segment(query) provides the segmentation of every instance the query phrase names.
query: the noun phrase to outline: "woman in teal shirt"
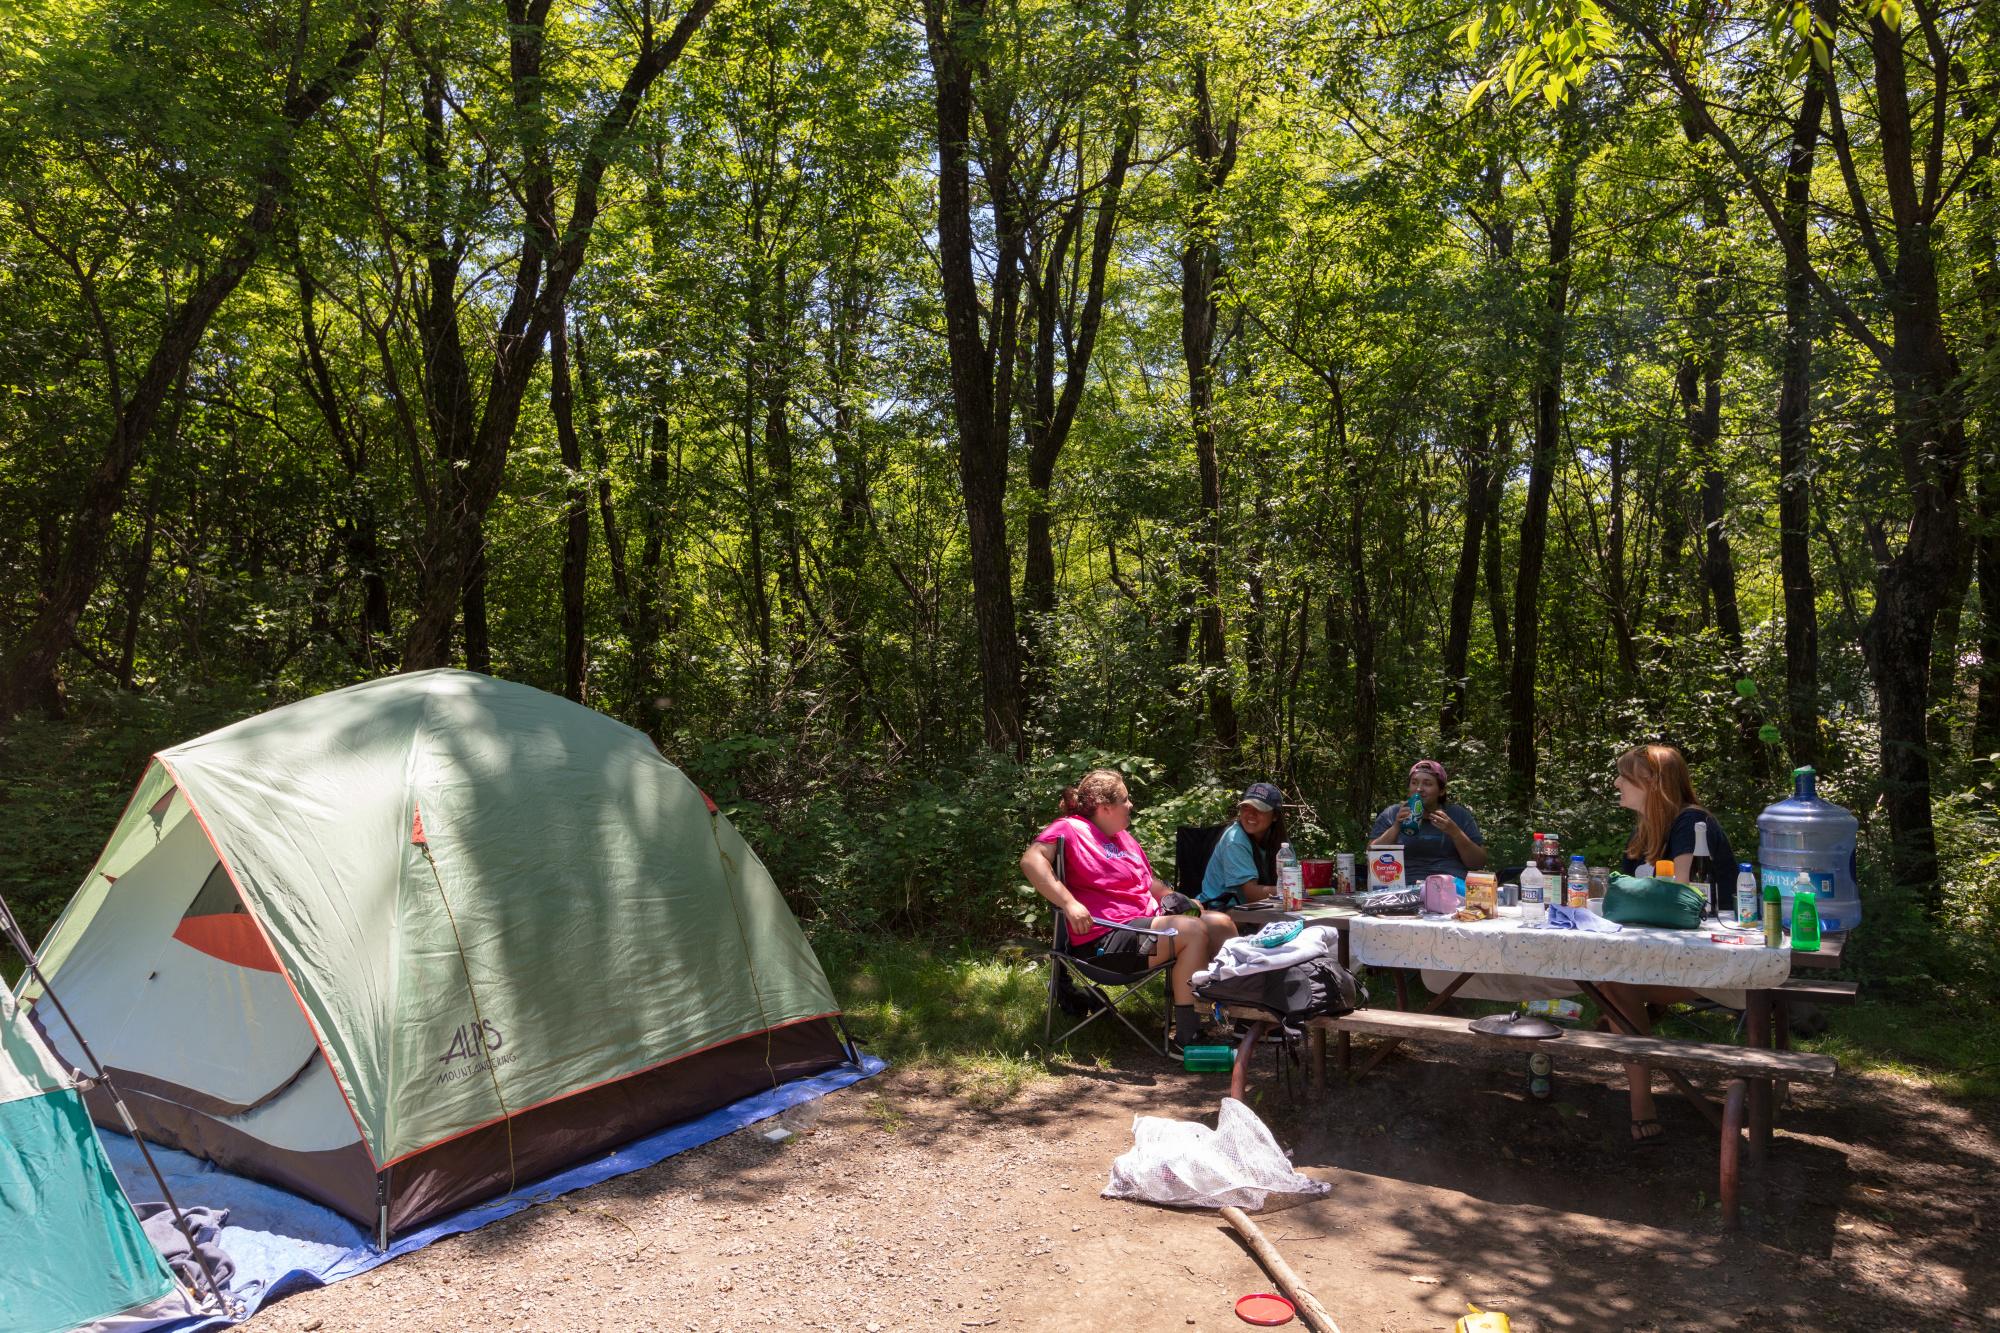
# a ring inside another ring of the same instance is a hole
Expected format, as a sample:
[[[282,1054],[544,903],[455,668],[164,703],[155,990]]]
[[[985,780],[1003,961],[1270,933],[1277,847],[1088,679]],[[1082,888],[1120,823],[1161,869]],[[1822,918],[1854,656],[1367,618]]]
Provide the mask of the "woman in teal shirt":
[[[1204,874],[1200,897],[1204,906],[1218,909],[1270,899],[1275,893],[1277,851],[1286,840],[1281,791],[1273,784],[1259,781],[1246,789],[1238,805],[1236,819],[1226,827],[1212,852]]]

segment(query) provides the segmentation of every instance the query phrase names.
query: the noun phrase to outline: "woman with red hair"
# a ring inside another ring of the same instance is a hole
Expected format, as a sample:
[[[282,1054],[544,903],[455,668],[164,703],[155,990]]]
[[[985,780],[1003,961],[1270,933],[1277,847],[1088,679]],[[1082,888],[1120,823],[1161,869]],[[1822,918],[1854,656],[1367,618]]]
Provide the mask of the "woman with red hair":
[[[1672,860],[1675,878],[1686,881],[1695,849],[1697,826],[1705,826],[1707,852],[1716,871],[1733,870],[1735,863],[1732,848],[1718,821],[1698,802],[1684,757],[1672,745],[1650,744],[1631,748],[1617,759],[1615,784],[1620,805],[1636,814],[1636,822],[1623,857],[1626,874],[1648,874],[1657,860]],[[1651,1021],[1647,1006],[1679,1003],[1697,998],[1697,991],[1681,988],[1608,984],[1601,987],[1638,1033],[1651,1033]],[[1650,1067],[1634,1063],[1627,1065],[1633,1142],[1641,1145],[1659,1142],[1663,1133],[1652,1094]]]

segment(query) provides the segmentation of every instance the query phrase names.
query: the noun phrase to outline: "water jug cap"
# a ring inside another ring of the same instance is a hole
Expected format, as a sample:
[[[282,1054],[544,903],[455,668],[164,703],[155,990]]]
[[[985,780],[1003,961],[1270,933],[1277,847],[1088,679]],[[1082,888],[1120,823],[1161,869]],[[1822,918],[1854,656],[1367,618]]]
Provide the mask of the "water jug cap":
[[[1793,771],[1795,786],[1794,796],[1798,799],[1816,799],[1816,772],[1812,766],[1800,766]]]

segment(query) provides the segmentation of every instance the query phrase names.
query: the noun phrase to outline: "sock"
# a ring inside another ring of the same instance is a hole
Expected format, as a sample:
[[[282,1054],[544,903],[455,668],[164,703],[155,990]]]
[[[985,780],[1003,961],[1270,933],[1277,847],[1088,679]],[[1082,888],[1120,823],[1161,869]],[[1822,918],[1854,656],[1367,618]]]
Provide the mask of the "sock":
[[[1176,1042],[1183,1046],[1191,1044],[1197,1035],[1195,1008],[1192,1004],[1177,1004],[1174,1008]]]

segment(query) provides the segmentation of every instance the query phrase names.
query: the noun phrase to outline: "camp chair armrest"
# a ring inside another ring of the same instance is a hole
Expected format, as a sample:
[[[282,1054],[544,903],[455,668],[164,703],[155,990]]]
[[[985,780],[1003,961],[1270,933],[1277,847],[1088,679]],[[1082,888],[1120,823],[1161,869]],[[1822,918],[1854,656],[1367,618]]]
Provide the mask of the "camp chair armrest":
[[[1125,930],[1136,934],[1161,938],[1170,938],[1177,937],[1178,931],[1172,928],[1157,930],[1139,927],[1127,922],[1123,923],[1110,921],[1093,915],[1090,919],[1094,925],[1116,930]]]

